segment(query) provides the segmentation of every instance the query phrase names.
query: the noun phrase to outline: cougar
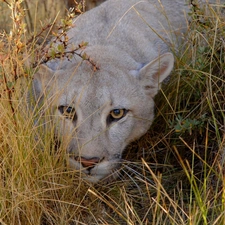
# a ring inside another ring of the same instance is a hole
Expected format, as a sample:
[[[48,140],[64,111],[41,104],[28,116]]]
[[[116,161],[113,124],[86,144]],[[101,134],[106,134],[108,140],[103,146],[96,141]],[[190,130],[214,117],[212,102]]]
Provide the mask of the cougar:
[[[54,133],[65,147],[69,157],[69,163],[72,168],[82,171],[82,175],[86,180],[95,183],[103,179],[116,176],[122,161],[121,155],[128,144],[146,133],[154,119],[154,97],[160,89],[160,85],[170,74],[174,65],[174,56],[178,51],[184,33],[187,29],[186,13],[188,6],[183,0],[108,0],[97,7],[75,18],[73,22],[74,26],[67,33],[69,39],[66,50],[71,51],[82,43],[87,43],[85,47],[79,48],[71,58],[55,59],[41,65],[34,75],[32,86],[32,91],[35,103],[41,107],[43,116],[47,110],[51,112],[49,119],[54,125]],[[49,124],[45,121],[45,127]]]

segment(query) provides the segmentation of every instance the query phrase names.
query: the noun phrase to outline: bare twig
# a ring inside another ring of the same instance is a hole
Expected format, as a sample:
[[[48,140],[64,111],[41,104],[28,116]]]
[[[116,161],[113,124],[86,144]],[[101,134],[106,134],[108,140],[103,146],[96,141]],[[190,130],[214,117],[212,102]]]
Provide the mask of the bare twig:
[[[9,7],[10,5],[10,3],[8,1],[4,0],[2,1],[5,2]]]

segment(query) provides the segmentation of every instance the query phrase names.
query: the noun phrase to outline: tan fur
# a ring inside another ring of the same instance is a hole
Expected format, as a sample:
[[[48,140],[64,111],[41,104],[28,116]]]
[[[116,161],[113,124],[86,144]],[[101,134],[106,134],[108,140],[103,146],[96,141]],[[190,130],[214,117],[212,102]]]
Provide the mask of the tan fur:
[[[70,165],[76,169],[81,169],[86,179],[92,182],[96,182],[113,174],[115,170],[120,165],[122,152],[129,143],[146,133],[152,122],[154,115],[154,97],[158,92],[160,83],[169,75],[173,67],[174,61],[173,53],[175,53],[186,27],[185,11],[188,11],[184,0],[158,0],[109,0],[96,8],[78,17],[74,22],[74,27],[68,33],[70,39],[68,49],[72,49],[84,40],[88,45],[81,53],[85,52],[99,68],[96,72],[90,63],[75,55],[71,60],[54,60],[40,67],[39,71],[34,75],[33,93],[37,102],[44,97],[53,114],[52,119],[55,124],[55,133],[62,141],[70,155]],[[121,119],[111,121],[109,114],[116,109],[125,109],[126,113]],[[76,112],[76,116],[72,119],[62,115],[62,106],[72,107]]]

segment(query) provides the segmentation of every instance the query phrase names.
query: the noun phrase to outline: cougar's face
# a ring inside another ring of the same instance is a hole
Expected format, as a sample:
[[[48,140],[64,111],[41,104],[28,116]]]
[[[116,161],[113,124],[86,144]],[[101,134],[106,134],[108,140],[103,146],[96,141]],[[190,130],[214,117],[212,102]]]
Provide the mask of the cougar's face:
[[[146,64],[137,63],[126,55],[125,53],[121,53],[119,58],[116,50],[113,55],[107,52],[112,52],[116,49],[102,47],[101,54],[97,54],[99,51],[99,45],[95,48],[91,48],[89,56],[93,54],[93,58],[98,58],[101,63],[100,70],[95,71],[83,61],[68,64],[68,62],[60,69],[51,69],[43,65],[35,75],[33,83],[33,94],[37,103],[40,104],[45,98],[44,106],[51,109],[52,114],[51,119],[54,123],[55,134],[60,140],[69,155],[69,161],[71,166],[75,169],[81,171],[85,179],[92,182],[97,182],[102,179],[108,178],[116,175],[121,163],[121,156],[126,146],[131,142],[146,133],[152,122],[154,115],[154,104],[153,99],[159,88],[159,84],[168,76],[172,69],[174,60],[171,53],[167,53]]]
[[[85,82],[81,79],[72,80],[66,84],[62,92],[57,96],[57,100],[54,106],[56,116],[54,117],[55,121],[55,132],[62,141],[69,155],[69,162],[72,167],[77,170],[81,170],[85,179],[92,182],[97,182],[102,179],[116,176],[117,170],[121,165],[121,156],[126,146],[132,141],[143,135],[149,127],[153,118],[153,101],[147,99],[141,87],[137,85],[136,80],[125,76],[117,69],[117,75],[109,74],[102,72],[98,72],[89,77]]]

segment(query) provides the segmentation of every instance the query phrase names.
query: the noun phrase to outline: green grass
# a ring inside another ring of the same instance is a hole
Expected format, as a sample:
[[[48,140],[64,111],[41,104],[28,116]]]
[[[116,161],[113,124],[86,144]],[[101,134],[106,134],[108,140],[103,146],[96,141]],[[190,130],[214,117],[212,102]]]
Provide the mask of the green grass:
[[[47,35],[51,26],[46,26],[54,21],[57,14],[57,9],[51,21],[44,22],[45,32],[36,38],[30,39],[33,33],[25,32],[24,26],[27,16],[22,10],[25,5],[13,3],[13,7],[17,12],[17,22],[13,18],[11,25],[7,29],[5,34],[2,30],[0,42],[0,214],[0,224],[20,225],[35,224],[45,225],[106,224],[127,224],[131,225],[148,224],[159,225],[163,224],[184,225],[220,225],[225,224],[225,184],[224,180],[225,128],[224,110],[225,102],[225,56],[224,52],[225,44],[225,15],[221,13],[225,6],[216,8],[210,6],[208,10],[202,9],[197,9],[191,13],[192,20],[183,52],[177,58],[175,68],[168,84],[164,84],[162,92],[156,97],[156,118],[148,133],[139,140],[129,146],[124,154],[125,163],[121,170],[123,175],[114,183],[92,185],[82,180],[78,171],[72,171],[67,165],[67,156],[65,150],[61,145],[56,150],[52,144],[54,137],[52,132],[42,132],[43,127],[33,127],[33,121],[35,116],[27,112],[26,93],[29,87],[34,71],[26,59],[42,49],[41,43],[48,39]],[[34,24],[37,35],[42,29],[37,19]],[[41,138],[37,138],[40,133],[46,133]],[[5,19],[1,17],[0,23],[4,24]],[[7,19],[12,14],[8,11]]]

